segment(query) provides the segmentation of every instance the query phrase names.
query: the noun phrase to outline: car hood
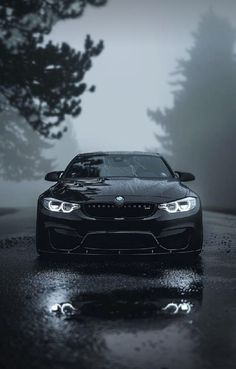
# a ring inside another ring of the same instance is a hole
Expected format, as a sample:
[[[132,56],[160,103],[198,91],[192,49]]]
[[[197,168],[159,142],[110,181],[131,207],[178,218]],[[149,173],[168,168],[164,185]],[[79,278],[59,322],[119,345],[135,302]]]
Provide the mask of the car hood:
[[[54,186],[49,189],[48,194],[51,196],[64,201],[76,202],[85,201],[99,202],[106,201],[114,201],[114,198],[119,195],[124,197],[126,201],[140,202],[155,202],[159,203],[164,202],[171,201],[182,198],[188,195],[189,189],[178,181],[177,179],[164,180],[132,178],[115,178],[117,179],[93,180],[88,182],[84,181],[77,181],[71,180],[65,181],[63,180],[59,182]]]

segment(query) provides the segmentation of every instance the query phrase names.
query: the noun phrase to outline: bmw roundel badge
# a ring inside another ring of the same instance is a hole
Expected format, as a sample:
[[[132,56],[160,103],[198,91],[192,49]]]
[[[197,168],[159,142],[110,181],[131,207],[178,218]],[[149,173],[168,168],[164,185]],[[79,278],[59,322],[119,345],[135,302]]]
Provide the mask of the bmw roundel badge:
[[[117,196],[115,199],[115,204],[120,207],[121,205],[122,207],[125,201],[124,197],[120,196]]]

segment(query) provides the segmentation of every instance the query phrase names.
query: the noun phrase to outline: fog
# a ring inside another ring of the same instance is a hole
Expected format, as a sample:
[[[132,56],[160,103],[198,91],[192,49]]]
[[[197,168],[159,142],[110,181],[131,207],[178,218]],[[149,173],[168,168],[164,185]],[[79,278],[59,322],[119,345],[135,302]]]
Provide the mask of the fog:
[[[174,73],[179,69],[179,60],[199,60],[198,55],[208,55],[208,46],[195,53],[193,47],[197,45],[196,36],[202,20],[206,14],[213,19],[225,19],[229,27],[236,27],[236,5],[234,1],[197,1],[181,0],[177,1],[139,0],[108,0],[107,4],[98,8],[94,7],[87,7],[82,17],[57,22],[45,41],[51,40],[55,43],[66,42],[77,50],[82,50],[86,35],[90,34],[95,43],[103,39],[105,48],[92,62],[92,67],[86,74],[84,79],[87,84],[96,86],[96,92],[82,96],[82,113],[76,117],[67,117],[66,121],[71,129],[59,140],[46,140],[52,147],[39,149],[43,157],[52,158],[51,170],[63,170],[66,164],[76,153],[103,150],[150,150],[164,153],[175,170],[186,170],[194,172],[197,177],[196,185],[190,186],[197,190],[202,197],[204,207],[233,211],[235,198],[234,192],[235,174],[234,163],[229,160],[235,153],[233,140],[236,112],[228,99],[236,90],[236,67],[232,64],[224,65],[224,58],[220,60],[217,53],[217,63],[216,71],[232,68],[232,75],[222,72],[222,78],[217,79],[217,73],[213,74],[213,84],[206,82],[203,90],[209,89],[207,106],[213,107],[208,111],[204,104],[192,105],[198,101],[194,94],[196,83],[175,86],[172,82],[192,80],[187,71],[178,77]],[[43,167],[38,177],[26,170],[18,173],[16,169],[24,165],[23,159],[18,161],[15,149],[9,151],[2,143],[0,147],[0,158],[2,158],[2,176],[0,184],[0,206],[5,207],[34,205],[38,194],[49,185],[43,179]],[[218,102],[218,111],[214,117],[215,95],[215,85],[224,80],[222,100]],[[215,48],[223,55],[224,51],[220,45],[225,44],[225,38],[218,36]],[[210,33],[214,37],[211,26],[221,35],[221,28],[209,23],[209,33],[206,19],[206,34]],[[186,88],[186,94],[179,95],[182,103],[178,103],[178,91]],[[216,131],[212,131],[212,123],[219,115]],[[213,171],[214,176],[208,175],[207,166],[212,169],[217,160],[217,164]],[[8,121],[1,112],[4,126],[8,128]],[[194,140],[202,153],[199,157],[197,148],[193,147]],[[216,155],[217,147],[220,154],[215,160],[209,156]],[[34,159],[26,163],[28,167],[34,166]],[[7,128],[1,132],[4,143],[4,133]],[[20,141],[18,150],[24,147]],[[201,136],[196,127],[201,127]],[[175,122],[176,131],[171,129]],[[166,137],[172,142],[167,145]],[[22,119],[17,115],[16,122]],[[191,105],[188,96],[192,96]],[[216,138],[211,142],[212,134]],[[221,179],[217,187],[218,176]],[[221,174],[222,166],[226,169]],[[13,170],[16,175],[9,175]],[[200,126],[199,119],[204,123]],[[181,139],[183,143],[181,152]],[[232,48],[235,42],[233,38]],[[45,172],[49,169],[45,166]]]

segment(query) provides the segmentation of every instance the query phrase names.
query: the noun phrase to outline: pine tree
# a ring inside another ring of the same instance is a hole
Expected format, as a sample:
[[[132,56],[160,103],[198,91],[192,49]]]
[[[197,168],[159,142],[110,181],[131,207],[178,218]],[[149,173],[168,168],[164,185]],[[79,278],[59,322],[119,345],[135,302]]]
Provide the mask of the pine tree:
[[[68,128],[69,117],[77,117],[81,112],[82,95],[87,91],[93,92],[95,87],[86,85],[83,78],[91,67],[93,58],[99,55],[103,48],[103,41],[94,44],[90,36],[86,37],[83,51],[77,51],[65,43],[55,45],[51,41],[44,43],[44,36],[49,34],[55,24],[61,20],[79,17],[83,14],[87,5],[98,6],[106,4],[107,0],[1,0],[0,7],[0,153],[0,176],[5,179],[17,180],[42,178],[44,174],[55,166],[55,162],[46,153],[56,144],[49,143],[48,138],[61,138]],[[71,135],[71,146],[76,145]]]
[[[60,138],[67,127],[63,126],[66,116],[77,117],[81,111],[81,97],[85,91],[94,91],[94,86],[89,87],[83,82],[85,75],[92,65],[92,59],[100,54],[103,48],[102,40],[96,46],[90,36],[86,37],[83,52],[77,51],[65,43],[55,45],[51,42],[44,44],[44,36],[49,33],[57,21],[64,19],[78,17],[82,15],[87,4],[97,6],[104,5],[107,0],[43,0],[39,1],[31,0],[2,0],[0,6],[0,47],[1,51],[0,60],[0,112],[10,107],[15,109],[23,116],[33,129],[45,137]]]
[[[52,151],[54,142],[50,142],[42,137],[29,126],[22,117],[11,111],[7,111],[1,114],[0,137],[0,177],[5,180],[18,181],[25,180],[42,179],[47,171],[51,171],[55,166],[55,160],[48,157],[46,153]]]
[[[236,151],[235,146],[236,122],[236,106],[235,102],[236,90],[236,62],[234,52],[235,32],[228,21],[217,16],[211,9],[202,17],[197,30],[194,34],[194,45],[189,51],[189,58],[178,61],[178,67],[174,74],[178,76],[178,80],[172,82],[177,88],[174,93],[174,107],[170,109],[151,111],[147,112],[153,121],[164,131],[165,135],[158,138],[163,151],[171,153],[169,160],[176,169],[188,170],[194,172],[197,178],[197,189],[203,198],[203,203],[206,207],[217,208],[233,209],[235,205],[236,195],[234,183],[235,177],[234,161]]]

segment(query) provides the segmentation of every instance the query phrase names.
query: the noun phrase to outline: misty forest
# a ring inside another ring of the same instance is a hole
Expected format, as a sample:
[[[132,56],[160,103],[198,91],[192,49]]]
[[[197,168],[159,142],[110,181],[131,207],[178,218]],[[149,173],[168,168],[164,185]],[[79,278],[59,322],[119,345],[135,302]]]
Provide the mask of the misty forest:
[[[47,172],[56,168],[63,152],[63,167],[70,160],[75,152],[79,152],[80,142],[75,137],[72,119],[81,115],[83,105],[82,98],[86,92],[93,92],[96,100],[95,86],[86,84],[85,77],[104,49],[103,41],[95,43],[89,35],[84,39],[84,50],[76,50],[65,42],[58,44],[50,41],[50,33],[56,23],[86,16],[86,7],[107,7],[107,0],[76,0],[44,1],[2,0],[0,7],[0,43],[1,47],[0,64],[0,111],[1,118],[0,133],[0,172],[1,180],[14,181],[42,179]],[[232,210],[236,199],[233,181],[235,177],[234,160],[235,156],[236,110],[235,100],[236,84],[235,31],[228,20],[218,15],[212,10],[208,10],[199,20],[197,29],[193,29],[192,46],[188,51],[188,57],[177,61],[177,67],[171,74],[174,105],[161,110],[158,106],[148,109],[149,122],[154,121],[158,130],[156,134],[156,150],[164,154],[175,169],[193,172],[197,179],[195,188],[201,196],[204,208]],[[146,121],[146,130],[152,129]],[[145,145],[139,150],[149,149]],[[143,106],[144,112],[148,106]]]
[[[211,9],[201,19],[197,30],[193,33],[194,41],[193,47],[189,51],[189,59],[179,60],[177,69],[173,73],[174,80],[172,84],[174,88],[174,108],[162,110],[158,109],[154,111],[149,109],[148,114],[155,123],[162,128],[162,134],[156,136],[160,147],[165,152],[173,166],[195,173],[197,180],[197,190],[201,195],[204,207],[214,209],[234,209],[236,198],[234,186],[235,172],[234,164],[236,151],[235,146],[236,124],[235,125],[236,113],[235,97],[236,91],[236,60],[234,52],[235,38],[235,31],[228,21],[219,17]]]

